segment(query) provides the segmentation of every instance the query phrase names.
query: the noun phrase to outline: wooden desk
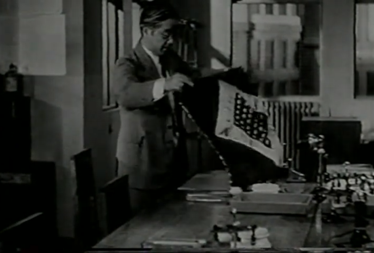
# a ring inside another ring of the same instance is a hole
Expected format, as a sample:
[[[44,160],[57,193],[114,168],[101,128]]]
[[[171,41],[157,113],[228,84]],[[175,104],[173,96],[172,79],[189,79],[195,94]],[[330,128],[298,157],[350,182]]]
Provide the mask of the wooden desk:
[[[232,220],[230,213],[230,207],[222,204],[204,203],[194,203],[185,201],[181,196],[175,196],[170,201],[159,207],[143,212],[126,224],[125,224],[108,236],[95,246],[95,248],[139,248],[142,242],[151,239],[176,239],[180,238],[201,239],[210,239],[210,231],[215,224],[226,224]],[[243,224],[256,225],[268,228],[270,232],[270,241],[275,248],[311,247],[327,247],[331,245],[327,242],[330,237],[352,229],[353,223],[349,222],[346,224],[337,225],[333,224],[322,224],[322,231],[320,234],[315,228],[315,221],[310,217],[303,217],[272,215],[238,215],[238,219]],[[292,187],[288,191],[297,192],[304,191],[311,187],[309,185],[299,184]],[[368,234],[374,234],[374,222],[368,230]]]
[[[202,239],[208,239],[210,236],[210,231],[215,224],[225,224],[233,219],[230,214],[230,207],[226,205],[203,203],[194,203],[174,200],[157,210],[144,212],[111,234],[99,243],[95,248],[139,248],[142,242],[151,239],[195,238]],[[238,220],[249,225],[256,224],[269,228],[271,233],[271,241],[274,246],[279,247],[301,247],[304,243],[305,238],[307,234],[310,222],[304,218],[274,216],[252,215],[239,215]]]

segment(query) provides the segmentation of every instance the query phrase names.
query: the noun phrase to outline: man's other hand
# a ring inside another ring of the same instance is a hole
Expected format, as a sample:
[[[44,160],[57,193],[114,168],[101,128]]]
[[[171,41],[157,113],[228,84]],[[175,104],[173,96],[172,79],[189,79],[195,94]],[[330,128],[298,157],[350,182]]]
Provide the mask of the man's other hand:
[[[184,85],[193,86],[193,81],[192,83],[191,79],[184,75],[179,73],[177,73],[166,79],[165,84],[165,91],[170,92],[177,91],[181,91]]]

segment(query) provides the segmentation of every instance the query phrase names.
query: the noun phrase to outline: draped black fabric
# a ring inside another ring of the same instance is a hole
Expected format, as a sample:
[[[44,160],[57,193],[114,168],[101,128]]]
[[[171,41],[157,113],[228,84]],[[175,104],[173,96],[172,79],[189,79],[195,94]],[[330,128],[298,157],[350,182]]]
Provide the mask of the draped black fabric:
[[[218,118],[219,94],[219,79],[227,83],[236,87],[243,92],[253,95],[257,95],[255,88],[250,85],[248,75],[240,69],[234,69],[230,71],[216,75],[195,80],[195,87],[186,87],[181,98],[182,104],[186,107],[201,130],[205,133],[228,164],[231,170],[233,185],[245,188],[251,184],[262,181],[269,181],[284,176],[284,170],[276,167],[272,161],[249,147],[233,141],[217,137],[214,133]]]
[[[206,134],[210,135],[214,133],[217,118],[219,98],[219,87],[218,82],[221,80],[235,86],[242,91],[248,94],[257,95],[257,90],[253,88],[249,82],[248,76],[240,67],[229,71],[206,77],[194,80],[194,88],[185,86],[181,100],[191,113],[198,125]]]

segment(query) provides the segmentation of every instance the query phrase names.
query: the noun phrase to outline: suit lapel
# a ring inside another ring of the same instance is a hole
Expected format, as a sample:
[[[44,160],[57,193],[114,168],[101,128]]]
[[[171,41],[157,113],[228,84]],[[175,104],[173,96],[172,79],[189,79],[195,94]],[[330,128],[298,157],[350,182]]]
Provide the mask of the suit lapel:
[[[157,68],[150,56],[146,53],[143,47],[139,41],[136,47],[135,46],[134,52],[138,59],[141,64],[144,68],[143,71],[144,69],[143,77],[151,79],[155,79],[160,78]]]
[[[147,76],[147,77],[156,78],[160,78],[157,68],[154,63],[150,56],[146,53],[143,47],[139,41],[134,50],[134,52],[137,57],[139,61],[143,66],[146,72]],[[163,56],[160,57],[160,63],[162,66],[164,70],[165,70],[171,75],[175,73],[175,63],[173,59],[167,51]]]

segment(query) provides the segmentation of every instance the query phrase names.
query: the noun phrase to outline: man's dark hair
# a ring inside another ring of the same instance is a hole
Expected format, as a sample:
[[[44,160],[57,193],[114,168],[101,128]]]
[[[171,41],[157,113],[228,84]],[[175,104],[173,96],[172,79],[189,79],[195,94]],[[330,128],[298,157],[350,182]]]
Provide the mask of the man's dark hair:
[[[142,11],[140,17],[140,26],[141,30],[145,27],[153,28],[157,28],[160,24],[160,23],[169,19],[176,19],[178,20],[180,18],[176,10],[169,4],[164,2],[154,1],[152,2],[146,2],[141,4]]]

